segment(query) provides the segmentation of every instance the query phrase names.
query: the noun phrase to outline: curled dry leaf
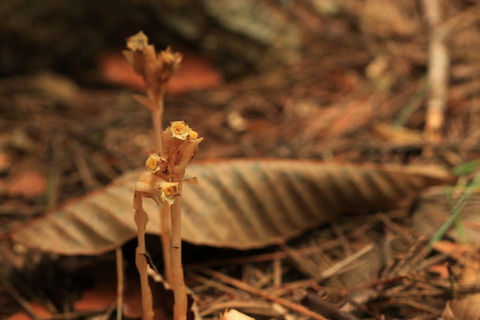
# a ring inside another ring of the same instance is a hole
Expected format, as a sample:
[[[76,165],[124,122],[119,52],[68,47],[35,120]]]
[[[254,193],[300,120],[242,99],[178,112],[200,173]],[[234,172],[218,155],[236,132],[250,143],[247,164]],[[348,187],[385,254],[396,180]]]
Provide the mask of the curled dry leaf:
[[[451,180],[451,175],[442,169],[431,167],[408,167],[377,165],[347,165],[298,160],[237,160],[233,161],[219,161],[193,165],[187,170],[186,177],[194,176],[198,178],[199,185],[185,184],[182,197],[184,209],[182,219],[184,240],[196,244],[243,249],[262,247],[293,237],[308,229],[333,220],[346,213],[362,213],[390,207],[397,201],[416,194],[428,186],[445,183]],[[98,254],[112,249],[134,237],[136,232],[133,216],[132,201],[134,186],[140,172],[129,172],[109,186],[51,212],[11,234],[14,240],[27,246],[61,254]],[[146,201],[145,208],[151,217],[146,232],[159,233],[159,224],[156,207],[153,201]]]
[[[465,192],[461,190],[460,194],[456,194],[456,199],[448,199],[447,193],[444,187],[436,187],[422,193],[416,204],[413,216],[414,227],[421,233],[430,238],[434,236],[451,215],[452,208],[456,206],[456,200]],[[480,216],[478,212],[480,208],[480,191],[476,189],[461,207],[463,207],[459,219],[462,223],[464,235],[469,242],[480,243]],[[451,227],[447,234],[450,237],[457,240],[460,238],[455,227]]]
[[[46,178],[42,173],[35,171],[26,171],[12,177],[7,187],[7,193],[11,196],[20,196],[28,198],[32,198],[42,196],[45,192],[47,183]]]
[[[480,319],[480,293],[472,293],[459,298],[448,301],[443,311],[441,319],[446,320],[467,320]],[[469,261],[467,260],[462,276],[459,282],[460,285],[478,286],[480,279],[479,275],[480,265],[478,261],[473,260]]]
[[[480,294],[470,294],[465,297],[448,301],[442,314],[441,319],[446,320],[465,320],[480,319]]]
[[[255,320],[255,319],[244,314],[234,309],[230,309],[232,310],[228,310],[224,313],[220,315],[220,320]]]

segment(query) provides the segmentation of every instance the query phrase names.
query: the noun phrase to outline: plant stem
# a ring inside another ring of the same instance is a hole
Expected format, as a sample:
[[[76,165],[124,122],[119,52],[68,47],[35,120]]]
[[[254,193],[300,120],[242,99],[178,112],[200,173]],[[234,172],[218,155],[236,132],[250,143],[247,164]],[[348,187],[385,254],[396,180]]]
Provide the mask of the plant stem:
[[[159,210],[161,237],[165,270],[164,272],[167,282],[172,283],[172,265],[170,240],[171,228],[170,207],[167,203],[163,203]],[[152,100],[154,107],[151,113],[154,133],[155,152],[163,158],[165,157],[163,149],[163,144],[161,135],[162,131],[162,126],[164,106],[165,86],[162,86],[157,97],[150,89],[147,93],[148,97]]]
[[[164,156],[161,135],[163,118],[164,104],[165,88],[164,85],[161,89],[159,95],[155,96],[149,92],[147,93],[148,97],[152,100],[154,107],[151,114],[152,118],[154,133],[154,143],[156,151],[160,156]]]
[[[144,210],[142,204],[142,194],[136,191],[134,197],[134,204],[135,214],[134,219],[137,226],[138,234],[137,232],[138,241],[138,245],[136,249],[136,265],[140,275],[141,285],[142,304],[143,314],[142,320],[153,320],[152,296],[148,281],[148,264],[146,258],[145,231],[148,220],[148,216]]]
[[[168,283],[172,284],[173,279],[172,270],[172,257],[170,240],[171,236],[171,212],[170,207],[167,202],[163,202],[161,208],[160,206],[161,239],[163,251],[164,264],[165,272],[165,277]]]
[[[116,251],[116,260],[117,282],[117,307],[116,320],[120,320],[122,319],[123,309],[123,300],[124,280],[123,257],[122,249],[121,247],[117,247],[115,253]]]
[[[187,298],[182,261],[181,238],[181,198],[177,198],[171,207],[172,238],[172,262],[173,280],[172,287],[174,291],[174,320],[186,320],[187,312]]]

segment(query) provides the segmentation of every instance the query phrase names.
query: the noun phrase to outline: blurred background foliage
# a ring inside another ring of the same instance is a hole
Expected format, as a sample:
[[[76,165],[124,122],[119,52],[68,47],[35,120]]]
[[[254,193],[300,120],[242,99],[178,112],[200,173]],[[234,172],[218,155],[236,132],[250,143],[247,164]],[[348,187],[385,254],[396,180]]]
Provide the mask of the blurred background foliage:
[[[420,1],[348,0],[276,0],[258,1],[254,0],[230,1],[200,0],[196,1],[180,0],[120,0],[113,2],[91,0],[77,1],[47,0],[43,1],[13,0],[3,0],[0,4],[0,75],[14,75],[48,69],[86,79],[94,69],[101,54],[123,48],[125,37],[143,29],[153,42],[162,47],[168,45],[188,47],[212,59],[229,78],[277,68],[295,62],[312,50],[328,55],[338,49],[361,45],[371,51],[395,51],[420,58],[425,48],[393,48],[394,43],[419,43],[426,39],[426,27],[422,22]],[[459,0],[445,3],[447,15],[453,15],[476,1]],[[455,41],[469,41],[464,37]],[[471,37],[470,41],[480,42]]]

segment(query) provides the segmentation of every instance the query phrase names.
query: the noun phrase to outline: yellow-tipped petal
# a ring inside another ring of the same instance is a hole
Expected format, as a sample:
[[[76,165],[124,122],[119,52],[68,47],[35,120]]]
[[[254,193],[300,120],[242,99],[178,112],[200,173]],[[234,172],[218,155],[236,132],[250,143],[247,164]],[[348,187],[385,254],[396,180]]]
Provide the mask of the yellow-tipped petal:
[[[176,198],[180,196],[179,183],[177,182],[171,182],[161,181],[160,184],[160,198],[164,201],[168,203],[170,206],[174,202]]]
[[[196,131],[192,130],[191,130],[189,134],[189,139],[193,140],[198,138],[198,133]]]
[[[158,169],[161,159],[159,155],[155,153],[152,154],[151,153],[145,162],[145,166],[154,172],[158,171]]]
[[[174,121],[170,123],[170,130],[173,137],[182,140],[186,140],[189,135],[191,131],[190,127],[184,122],[186,121]]]
[[[138,51],[140,52],[144,50],[144,49],[148,44],[148,38],[142,31],[139,32],[127,38],[127,48],[133,51]]]

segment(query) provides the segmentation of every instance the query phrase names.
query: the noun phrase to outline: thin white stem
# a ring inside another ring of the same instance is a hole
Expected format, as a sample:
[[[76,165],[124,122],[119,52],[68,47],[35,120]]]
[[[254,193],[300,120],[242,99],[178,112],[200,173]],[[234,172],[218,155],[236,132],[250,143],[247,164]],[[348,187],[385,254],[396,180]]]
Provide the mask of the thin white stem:
[[[163,202],[160,208],[161,234],[161,240],[162,244],[164,261],[165,277],[168,283],[172,284],[173,279],[172,270],[172,257],[170,241],[171,235],[171,216],[170,207],[167,202]]]
[[[142,296],[143,320],[153,320],[152,296],[148,280],[148,264],[146,258],[145,231],[148,220],[148,216],[144,210],[142,204],[142,194],[136,191],[134,197],[134,204],[135,214],[134,219],[137,226],[138,234],[137,232],[138,245],[136,249],[136,265],[140,275],[141,293]]]
[[[163,150],[161,134],[162,132],[161,124],[162,118],[162,113],[157,109],[155,109],[152,113],[152,118],[154,134],[154,138],[155,152],[160,155],[162,156],[162,150]]]
[[[172,261],[173,281],[172,285],[174,292],[174,320],[186,320],[187,312],[187,298],[182,261],[181,232],[181,198],[177,198],[171,207],[172,235]]]
[[[117,307],[116,320],[120,320],[122,319],[123,309],[123,299],[124,283],[124,279],[123,256],[122,249],[121,247],[117,247],[115,251],[116,253],[116,261],[117,283]]]
[[[429,57],[428,64],[428,79],[429,95],[425,129],[425,136],[431,142],[437,143],[441,141],[441,136],[440,132],[444,122],[444,115],[448,99],[448,92],[449,70],[450,61],[449,54],[446,42],[448,36],[448,32],[447,28],[441,26],[442,19],[441,6],[440,0],[424,0],[423,5],[425,17],[430,27]]]
[[[154,143],[156,151],[159,155],[163,156],[163,148],[161,136],[162,130],[163,115],[164,107],[164,103],[165,89],[166,88],[162,87],[158,95],[154,95],[152,90],[147,90],[147,95],[155,109],[151,112],[154,134]]]

